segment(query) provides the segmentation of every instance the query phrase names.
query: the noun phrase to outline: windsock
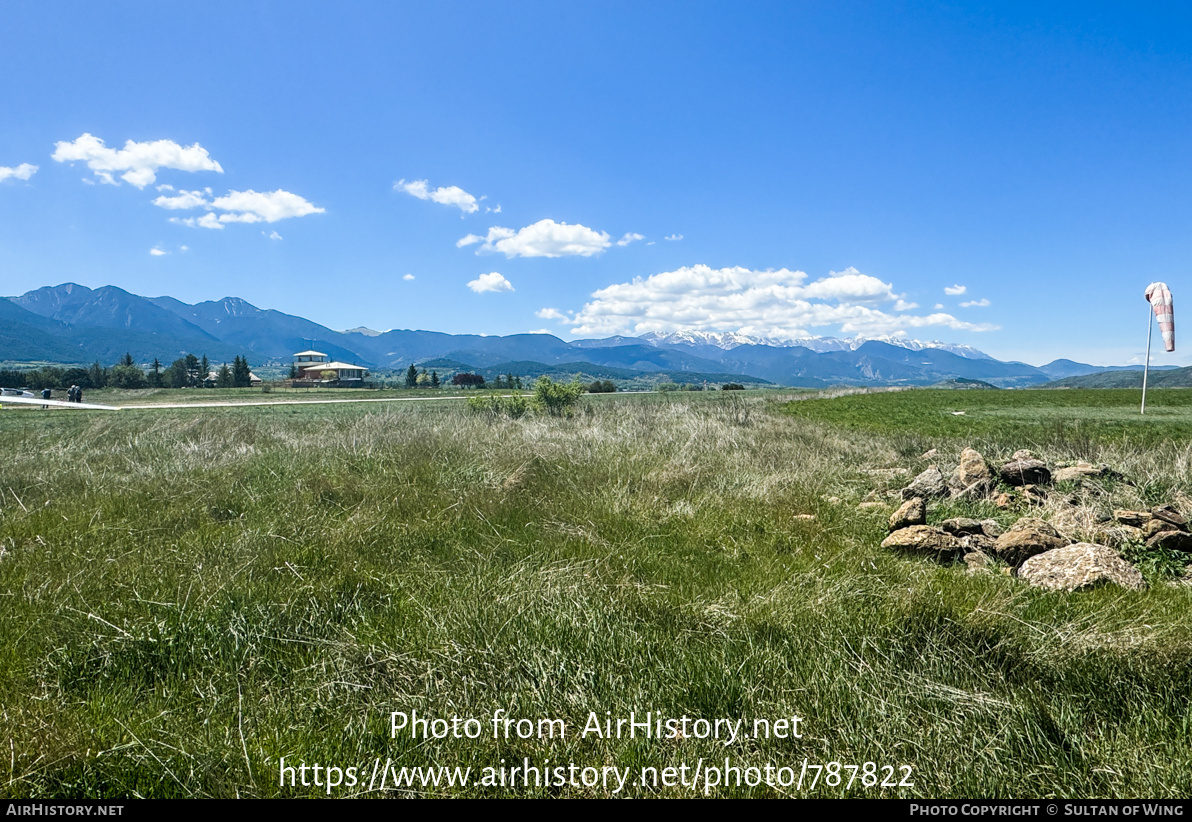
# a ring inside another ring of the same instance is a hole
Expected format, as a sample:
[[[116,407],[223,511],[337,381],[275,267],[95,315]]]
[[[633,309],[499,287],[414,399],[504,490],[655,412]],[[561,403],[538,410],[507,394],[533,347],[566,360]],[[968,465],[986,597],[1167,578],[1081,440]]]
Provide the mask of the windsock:
[[[1174,336],[1173,301],[1172,296],[1165,283],[1156,282],[1149,285],[1145,292],[1145,297],[1151,305],[1155,316],[1159,322],[1166,352],[1173,352],[1175,347]]]

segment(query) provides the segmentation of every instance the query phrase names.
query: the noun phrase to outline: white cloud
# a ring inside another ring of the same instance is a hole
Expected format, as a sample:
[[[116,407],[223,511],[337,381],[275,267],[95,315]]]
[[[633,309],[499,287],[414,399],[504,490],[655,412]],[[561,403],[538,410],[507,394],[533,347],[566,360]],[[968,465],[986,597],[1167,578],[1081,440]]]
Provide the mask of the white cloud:
[[[936,310],[939,310],[944,309],[945,306],[941,303],[937,303],[932,307]]]
[[[139,188],[154,183],[158,169],[165,168],[191,172],[200,171],[224,172],[222,167],[197,143],[185,148],[170,140],[143,142],[126,141],[124,148],[119,150],[106,147],[102,140],[87,132],[72,142],[58,141],[52,159],[59,162],[83,161],[101,181],[118,186],[112,172],[123,172],[121,179]]]
[[[271,223],[284,219],[305,216],[316,213],[324,213],[325,209],[317,207],[298,195],[280,189],[272,192],[240,191],[231,191],[225,196],[216,198],[210,203],[213,208],[229,212],[219,216],[220,222],[254,222],[263,221]]]
[[[626,233],[616,244],[622,247],[626,246],[635,241],[639,241],[645,239],[644,235],[637,233]]]
[[[788,339],[814,335],[813,329],[835,326],[834,333],[867,336],[898,335],[909,329],[933,326],[972,331],[994,330],[995,325],[966,323],[944,312],[921,315],[906,313],[913,307],[887,283],[851,268],[811,282],[805,272],[785,269],[760,271],[739,267],[718,269],[697,265],[609,286],[596,291],[574,318],[573,334],[600,336],[681,330],[726,331]]]
[[[169,252],[163,250],[158,247],[153,247],[155,248],[150,249],[149,254],[153,256],[163,256],[168,254]]]
[[[210,205],[209,201],[204,196],[204,192],[182,190],[175,196],[167,196],[163,194],[152,201],[153,204],[159,207],[172,210],[181,210]],[[206,193],[210,194],[209,188]]]
[[[945,294],[951,296],[957,296],[962,295],[967,291],[967,287],[962,285],[957,284],[949,287],[945,287],[944,290]]]
[[[207,213],[197,218],[180,218],[174,217],[169,219],[169,222],[190,227],[199,227],[211,229],[223,229],[224,225],[219,220],[214,213]]]
[[[502,209],[500,204],[496,205],[498,206],[492,207],[485,207],[485,213],[501,213]]]
[[[189,251],[189,247],[186,245],[182,245],[181,244],[180,249],[181,252],[185,252]]]
[[[983,299],[961,302],[959,306],[967,308],[972,307],[986,307],[992,304],[990,302],[987,298],[981,298]]]
[[[482,243],[476,254],[503,252],[507,258],[520,257],[548,257],[579,256],[588,257],[600,254],[612,244],[609,235],[578,224],[557,223],[550,219],[544,219],[517,231],[502,227],[491,227],[486,236],[469,234],[456,243],[458,248],[478,243]]]
[[[467,286],[476,293],[514,291],[513,286],[502,274],[495,272],[490,273],[482,274],[475,280],[468,282]]]
[[[279,241],[283,239],[281,235],[276,231],[274,230],[267,235],[269,239],[275,240],[279,240]],[[263,236],[264,234],[263,230],[262,232]]]
[[[407,273],[408,274],[403,275],[402,279],[405,281],[411,281],[415,280],[415,276],[411,274]]]
[[[394,190],[403,190],[407,193],[420,199],[457,207],[465,214],[473,213],[479,210],[478,198],[456,186],[439,187],[431,191],[427,180],[413,181],[408,183],[403,179],[394,184]]]
[[[27,181],[38,171],[39,167],[28,163],[23,163],[13,168],[0,166],[0,181],[11,178]]]
[[[562,321],[569,321],[569,317],[563,313],[554,308],[544,308],[535,312],[535,316],[542,319],[546,319]]]
[[[664,239],[668,241],[679,241],[683,239],[683,235],[679,234],[673,234],[665,237]]]
[[[208,209],[208,213],[198,218],[171,218],[171,222],[194,227],[221,228],[228,223],[272,223],[285,219],[319,213],[325,213],[325,209],[315,206],[300,196],[280,189],[272,192],[240,191],[231,191],[226,195],[209,199],[212,193],[210,189],[203,191],[182,191],[176,196],[163,195],[153,200],[153,204],[163,208],[175,210],[202,207]],[[269,235],[273,239],[282,239],[276,232]],[[215,211],[225,212],[216,216]]]

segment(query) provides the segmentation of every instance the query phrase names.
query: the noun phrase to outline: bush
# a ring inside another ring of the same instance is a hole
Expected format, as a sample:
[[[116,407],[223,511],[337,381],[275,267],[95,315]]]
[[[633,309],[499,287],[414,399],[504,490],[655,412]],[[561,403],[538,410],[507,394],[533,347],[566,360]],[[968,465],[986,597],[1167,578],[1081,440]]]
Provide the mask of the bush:
[[[670,392],[680,390],[680,386],[676,383],[672,382],[665,382],[657,385],[656,390],[662,392]]]
[[[721,388],[722,391],[740,390],[744,390],[744,386],[740,384],[736,383],[727,383],[729,384],[724,384]]]
[[[577,380],[570,383],[556,383],[546,376],[540,376],[535,384],[534,395],[532,402],[534,409],[555,416],[568,416],[573,413],[574,407],[585,390],[585,386]]]
[[[522,395],[502,396],[488,395],[490,396],[476,396],[468,399],[469,410],[475,413],[484,414],[494,417],[503,416],[514,418],[519,418],[525,415],[530,407],[528,401]]]
[[[616,384],[609,380],[603,381],[594,381],[585,388],[588,393],[615,393],[617,390]]]

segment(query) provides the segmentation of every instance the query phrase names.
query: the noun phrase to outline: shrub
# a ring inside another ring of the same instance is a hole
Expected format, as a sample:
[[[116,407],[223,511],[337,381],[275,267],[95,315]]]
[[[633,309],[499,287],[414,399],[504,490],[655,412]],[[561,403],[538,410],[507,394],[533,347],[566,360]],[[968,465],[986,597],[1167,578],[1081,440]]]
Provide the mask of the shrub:
[[[556,383],[546,376],[540,376],[535,384],[534,395],[532,403],[535,409],[554,416],[569,416],[573,411],[574,407],[585,390],[585,386],[577,380],[570,383]]]
[[[529,409],[529,402],[522,395],[500,396],[491,395],[485,396],[469,397],[468,404],[470,411],[495,417],[500,416],[519,418],[525,415]]]
[[[738,383],[727,383],[729,384],[724,384],[721,388],[722,391],[740,390],[744,390],[744,386]]]
[[[594,381],[585,388],[588,393],[615,393],[617,390],[616,385],[609,379],[604,381]]]

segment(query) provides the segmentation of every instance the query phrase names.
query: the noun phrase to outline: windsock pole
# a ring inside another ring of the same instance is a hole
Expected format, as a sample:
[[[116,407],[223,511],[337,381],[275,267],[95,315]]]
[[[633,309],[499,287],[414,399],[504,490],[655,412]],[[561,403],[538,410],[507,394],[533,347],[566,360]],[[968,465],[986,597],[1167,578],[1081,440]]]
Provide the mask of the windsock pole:
[[[1148,314],[1148,337],[1146,357],[1144,368],[1144,377],[1143,381],[1141,407],[1140,414],[1145,415],[1145,404],[1147,383],[1153,326],[1152,308],[1148,300],[1147,316]]]

